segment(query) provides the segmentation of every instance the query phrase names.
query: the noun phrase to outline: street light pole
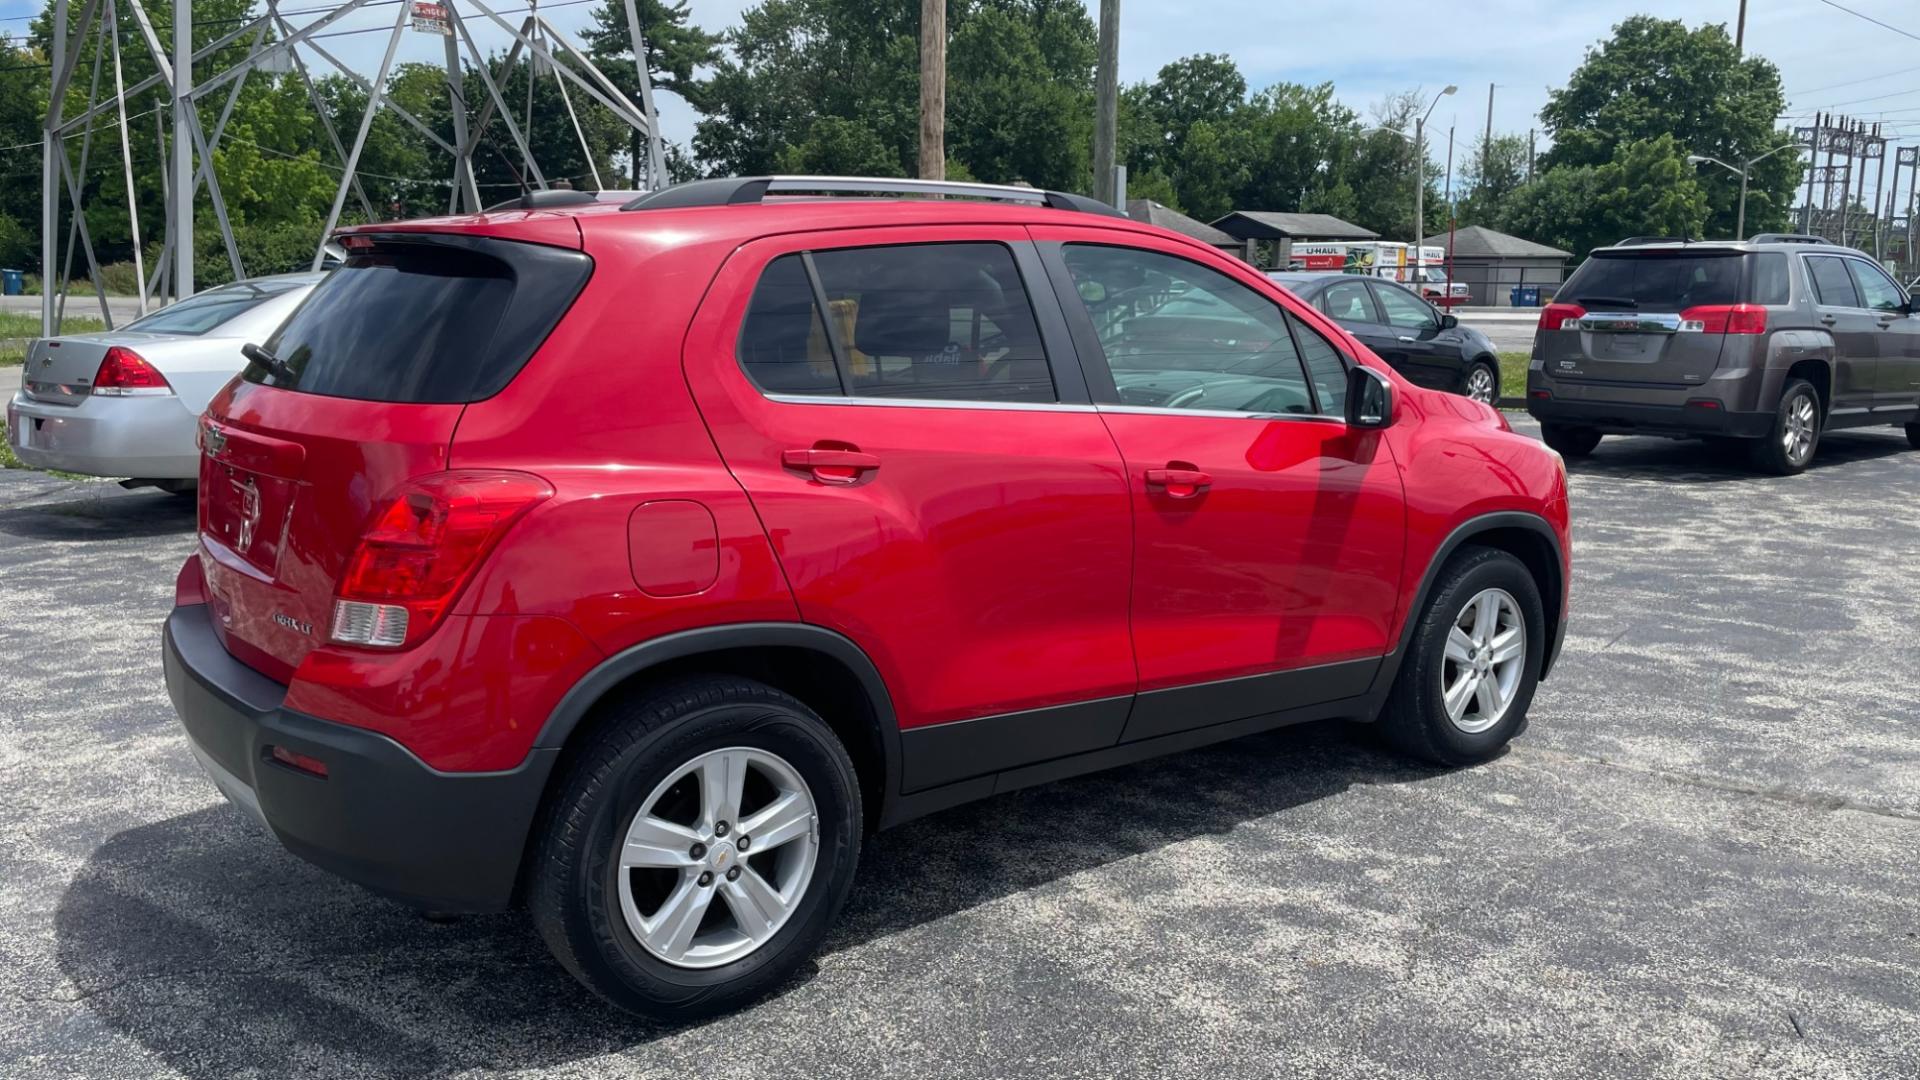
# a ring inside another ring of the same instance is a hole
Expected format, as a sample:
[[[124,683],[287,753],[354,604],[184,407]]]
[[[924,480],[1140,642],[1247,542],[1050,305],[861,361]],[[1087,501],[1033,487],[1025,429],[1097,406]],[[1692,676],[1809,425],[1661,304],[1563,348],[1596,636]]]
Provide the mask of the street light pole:
[[[1420,250],[1424,237],[1424,124],[1442,97],[1457,93],[1457,86],[1450,84],[1437,94],[1425,112],[1416,121],[1414,149],[1415,209],[1413,235],[1410,253],[1411,274],[1416,274],[1419,266]]]
[[[1745,239],[1744,224],[1750,173],[1753,166],[1770,156],[1788,149],[1798,148],[1800,144],[1789,142],[1746,161],[1743,166],[1737,167],[1710,156],[1694,154],[1687,155],[1688,164],[1697,165],[1704,163],[1716,164],[1740,176],[1741,181],[1739,200],[1736,217],[1736,239]]]

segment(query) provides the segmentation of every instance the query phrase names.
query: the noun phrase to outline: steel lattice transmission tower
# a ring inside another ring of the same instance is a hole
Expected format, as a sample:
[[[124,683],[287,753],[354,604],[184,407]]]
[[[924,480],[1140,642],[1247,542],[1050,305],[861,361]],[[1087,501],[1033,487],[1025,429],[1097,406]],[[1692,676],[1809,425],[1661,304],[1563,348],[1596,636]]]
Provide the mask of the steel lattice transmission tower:
[[[212,162],[249,74],[260,72],[298,77],[326,133],[340,179],[323,230],[315,239],[315,265],[351,194],[369,220],[377,216],[356,172],[375,114],[385,108],[449,156],[449,212],[475,212],[483,206],[473,172],[473,155],[496,116],[520,152],[528,188],[549,187],[524,131],[493,75],[463,8],[512,41],[502,69],[510,72],[524,54],[530,62],[527,108],[521,119],[532,122],[532,79],[552,74],[598,187],[599,173],[582,132],[571,87],[640,133],[644,160],[635,162],[636,184],[647,189],[665,184],[664,157],[635,0],[623,0],[638,80],[638,102],[631,101],[572,38],[540,13],[535,0],[523,9],[497,10],[486,0],[347,0],[330,6],[282,10],[283,0],[261,0],[263,8],[231,31],[195,50],[190,0],[175,0],[171,52],[166,48],[140,0],[54,0],[50,54],[51,96],[43,131],[42,216],[42,333],[54,334],[64,311],[79,251],[108,326],[112,323],[87,217],[84,180],[98,119],[110,117],[124,167],[140,308],[144,312],[153,298],[193,293],[193,227],[195,198],[206,189],[236,279],[246,275]],[[441,36],[453,122],[452,141],[383,94],[402,39],[411,29]],[[131,158],[132,130],[129,101],[158,87],[169,101],[154,125],[167,165],[162,180],[165,228],[156,265],[145,266]],[[357,10],[397,7],[378,71],[370,81],[320,43],[323,32]],[[311,72],[322,62],[368,94],[352,144],[343,144]],[[157,73],[129,85],[124,78],[119,34],[128,27],[151,55]],[[99,41],[86,77],[87,106],[74,116],[64,108],[90,33]],[[218,54],[243,42],[243,57],[204,70]],[[199,105],[218,101],[221,109],[210,130],[202,122]],[[476,78],[486,95],[476,111],[465,90]],[[71,207],[64,242],[59,234],[63,204]],[[78,165],[66,145],[78,133]]]

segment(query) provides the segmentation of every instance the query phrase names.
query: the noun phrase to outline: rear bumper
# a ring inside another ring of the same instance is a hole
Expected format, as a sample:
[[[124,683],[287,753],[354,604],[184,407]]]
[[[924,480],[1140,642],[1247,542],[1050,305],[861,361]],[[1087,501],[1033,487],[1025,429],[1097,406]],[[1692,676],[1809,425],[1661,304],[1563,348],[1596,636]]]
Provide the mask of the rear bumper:
[[[388,736],[307,716],[282,707],[287,689],[234,659],[217,640],[206,605],[176,607],[162,630],[167,689],[194,752],[222,792],[300,857],[379,893],[426,908],[454,912],[498,910],[510,906],[530,827],[559,750],[536,748],[518,768],[503,772],[464,774],[434,771]],[[270,758],[275,745],[324,761],[328,773],[323,779]]]
[[[178,396],[130,397],[87,397],[76,405],[53,404],[29,399],[22,390],[9,402],[7,439],[20,460],[29,466],[100,476],[190,480],[198,477],[197,417]]]
[[[1634,404],[1588,400],[1542,399],[1533,397],[1530,388],[1527,406],[1529,414],[1543,423],[1557,423],[1590,428],[1607,433],[1760,438],[1770,434],[1776,417],[1771,412],[1739,412],[1720,407],[1702,407],[1680,403],[1669,405]]]

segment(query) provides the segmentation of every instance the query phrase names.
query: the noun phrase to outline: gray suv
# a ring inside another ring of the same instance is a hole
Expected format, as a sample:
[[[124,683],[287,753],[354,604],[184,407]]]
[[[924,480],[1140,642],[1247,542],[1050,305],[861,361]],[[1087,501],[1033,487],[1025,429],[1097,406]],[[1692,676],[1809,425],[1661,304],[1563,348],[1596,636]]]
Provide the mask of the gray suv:
[[[1528,371],[1528,411],[1541,422],[1544,442],[1569,458],[1590,454],[1605,433],[1629,433],[1744,440],[1759,468],[1791,474],[1807,468],[1825,429],[1903,424],[1911,444],[1920,449],[1920,317],[1904,289],[1864,253],[1810,236],[1762,233],[1748,241],[1691,242],[1668,238],[1635,238],[1592,252],[1540,317]]]

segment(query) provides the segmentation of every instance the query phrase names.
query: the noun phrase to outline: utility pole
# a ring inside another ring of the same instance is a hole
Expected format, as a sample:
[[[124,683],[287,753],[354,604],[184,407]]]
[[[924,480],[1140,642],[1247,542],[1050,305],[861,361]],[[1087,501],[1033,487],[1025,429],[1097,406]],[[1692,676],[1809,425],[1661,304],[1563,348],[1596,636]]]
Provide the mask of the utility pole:
[[[920,62],[920,124],[918,174],[921,179],[940,180],[945,179],[944,118],[946,91],[946,0],[921,0]]]
[[[1527,166],[1527,182],[1531,183],[1534,178],[1535,162],[1536,156],[1535,129],[1529,128],[1528,143],[1529,148]]]
[[[1802,217],[1801,232],[1809,235],[1813,229],[1813,194],[1815,183],[1815,175],[1818,170],[1818,149],[1821,142],[1825,117],[1825,113],[1818,113],[1812,132],[1812,138],[1808,146],[1809,156],[1806,199]]]
[[[1747,14],[1747,0],[1740,0],[1736,32],[1736,50],[1738,55],[1744,56],[1744,32]]]
[[[1093,198],[1112,205],[1116,197],[1115,180],[1117,129],[1117,76],[1120,0],[1100,0],[1096,78],[1096,109],[1093,157]]]
[[[1487,117],[1483,145],[1483,156],[1480,183],[1483,187],[1487,184],[1490,171],[1490,161],[1495,84],[1489,83]]]
[[[41,335],[48,338],[55,335],[55,295],[59,289],[55,267],[58,256],[56,232],[59,218],[58,186],[63,174],[60,170],[65,153],[59,129],[62,118],[67,60],[68,6],[66,0],[54,0],[52,16],[52,34],[49,51],[51,81],[49,106],[43,132],[41,266]]]
[[[173,276],[175,299],[184,299],[194,293],[193,212],[196,183],[193,161],[195,139],[192,132],[197,119],[190,94],[193,87],[192,62],[193,45],[191,0],[176,0],[173,6],[174,51],[172,76],[173,80],[173,219],[169,224],[168,234],[173,242],[175,265]]]

